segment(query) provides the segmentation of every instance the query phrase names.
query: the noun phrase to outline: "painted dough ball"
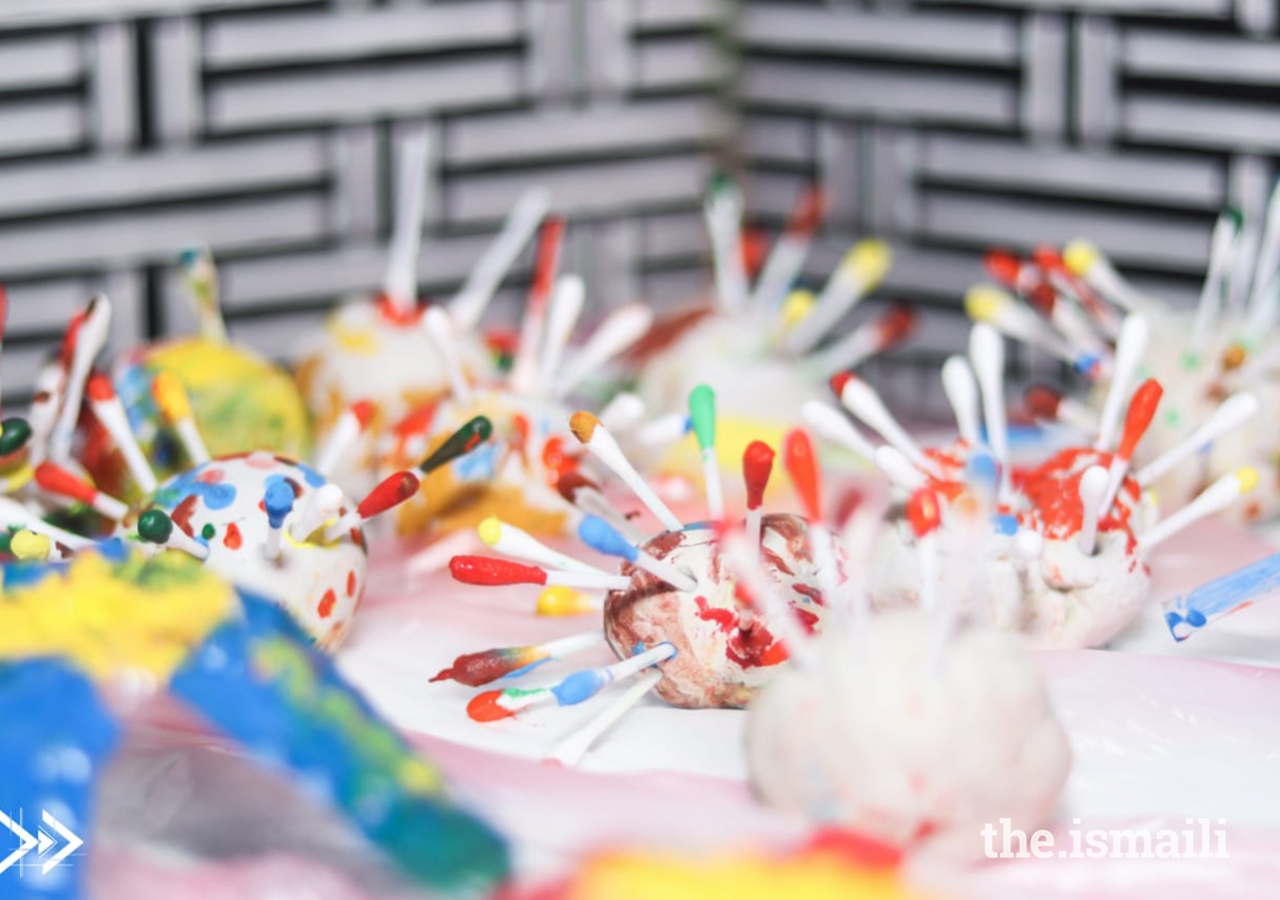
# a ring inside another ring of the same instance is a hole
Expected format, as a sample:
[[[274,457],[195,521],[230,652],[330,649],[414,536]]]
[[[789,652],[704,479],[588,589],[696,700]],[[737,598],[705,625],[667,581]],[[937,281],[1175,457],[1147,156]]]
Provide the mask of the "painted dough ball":
[[[924,849],[968,857],[981,856],[983,825],[1007,818],[1029,835],[1047,821],[1059,801],[1070,767],[1070,749],[1065,730],[1056,718],[1039,669],[1016,637],[987,630],[961,631],[935,659],[939,621],[921,610],[903,610],[872,616],[856,636],[832,631],[818,639],[818,671],[788,668],[753,703],[747,729],[748,761],[755,789],[768,804],[906,846],[922,841]]]
[[[318,534],[305,544],[292,539],[288,531],[326,479],[308,466],[264,451],[217,458],[162,483],[153,495],[139,502],[123,524],[132,529],[141,513],[155,507],[168,513],[176,527],[209,548],[208,567],[239,588],[268,599],[285,608],[320,647],[332,650],[346,634],[363,592],[366,578],[367,554],[363,535],[357,527],[328,542]],[[284,522],[279,560],[267,560],[264,550],[270,525],[262,504],[267,489],[274,483],[284,482],[294,492],[294,505]],[[339,515],[355,507],[344,498]]]
[[[420,322],[424,306],[404,313],[384,300],[357,299],[341,306],[327,318],[324,328],[306,341],[295,369],[296,378],[316,424],[317,433],[322,440],[344,411],[359,400],[371,400],[378,408],[364,444],[351,452],[334,479],[352,496],[361,496],[375,484],[376,450],[378,438],[415,409],[434,403],[450,391],[448,370]],[[461,362],[473,378],[484,380],[494,374],[491,357],[478,333],[459,336],[456,345]]]
[[[773,636],[768,616],[757,616],[745,631],[740,626],[736,584],[716,549],[716,533],[708,527],[693,526],[682,531],[661,533],[644,544],[642,549],[692,575],[699,584],[692,594],[675,590],[652,574],[624,563],[622,573],[633,578],[629,589],[608,594],[603,618],[607,640],[621,659],[630,656],[635,645],[651,646],[665,641],[674,644],[678,654],[660,665],[663,676],[654,690],[667,703],[684,708],[743,707],[782,669],[787,656],[784,646]],[[826,614],[809,545],[809,529],[804,519],[787,513],[764,516],[761,564],[810,633],[820,629]],[[836,562],[844,561],[843,553],[833,545]]]
[[[494,427],[491,440],[422,478],[419,495],[402,505],[394,514],[396,532],[402,536],[475,527],[490,515],[537,535],[563,534],[570,508],[554,487],[562,473],[577,466],[581,448],[567,429],[571,411],[557,402],[525,397],[505,389],[479,389],[465,406],[449,398],[432,407],[416,411],[396,427],[379,471],[383,476],[418,464],[450,436],[476,416],[487,416]]]
[[[168,372],[175,376],[187,392],[200,433],[213,457],[259,449],[298,457],[309,453],[312,441],[308,414],[300,392],[287,370],[241,346],[193,337],[140,347],[121,356],[113,369],[113,386],[128,413],[132,429],[160,480],[181,471],[188,463],[178,441],[162,419],[150,390],[157,373]],[[83,461],[98,486],[111,494],[132,500],[141,496],[117,448],[92,416],[85,416],[89,429]]]

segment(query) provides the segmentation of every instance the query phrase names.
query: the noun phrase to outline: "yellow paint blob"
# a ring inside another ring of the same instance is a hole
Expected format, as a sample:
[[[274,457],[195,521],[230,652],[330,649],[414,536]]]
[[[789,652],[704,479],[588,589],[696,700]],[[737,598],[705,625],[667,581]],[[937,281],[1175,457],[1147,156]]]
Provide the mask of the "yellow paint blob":
[[[793,328],[809,315],[815,305],[816,299],[812,292],[804,289],[791,290],[784,301],[781,312],[783,323],[787,328]]]
[[[1083,277],[1093,265],[1099,256],[1098,248],[1088,240],[1076,239],[1067,244],[1063,251],[1062,258],[1067,269],[1078,277]]]
[[[36,533],[29,530],[20,530],[13,535],[10,542],[10,551],[21,561],[43,561],[48,559],[52,548],[50,538],[46,535]]]
[[[998,289],[989,285],[980,284],[970,288],[966,294],[964,302],[966,311],[970,318],[977,322],[991,322],[998,318],[1007,301],[1006,295]]]
[[[143,669],[163,683],[201,641],[219,624],[239,610],[234,590],[185,554],[171,551],[149,558],[137,553],[122,562],[112,562],[93,552],[78,554],[66,569],[53,571],[35,584],[9,586],[0,600],[0,661],[47,655],[65,658],[99,681],[107,681],[124,669]]]
[[[561,585],[546,587],[537,598],[536,614],[540,616],[555,617],[586,614],[599,611],[586,594],[573,588]]]
[[[864,239],[853,246],[843,261],[843,265],[850,267],[858,279],[864,291],[869,291],[879,284],[892,266],[892,252],[888,244],[878,239]]]
[[[1237,470],[1235,474],[1239,485],[1241,494],[1247,494],[1256,488],[1259,482],[1260,478],[1258,471],[1254,467],[1246,466]]]

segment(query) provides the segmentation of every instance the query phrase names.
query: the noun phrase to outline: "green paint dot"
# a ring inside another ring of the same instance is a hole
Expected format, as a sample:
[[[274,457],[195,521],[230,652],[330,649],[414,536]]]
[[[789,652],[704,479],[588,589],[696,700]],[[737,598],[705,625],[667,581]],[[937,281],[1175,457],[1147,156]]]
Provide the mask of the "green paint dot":
[[[24,419],[13,417],[4,420],[0,425],[0,456],[6,456],[19,450],[28,442],[32,434],[30,426]]]
[[[1201,355],[1193,351],[1187,351],[1182,355],[1181,364],[1184,369],[1189,371],[1194,370],[1199,368],[1201,364]]]
[[[151,543],[164,544],[172,534],[173,524],[169,516],[161,510],[151,508],[140,515],[137,525],[138,534],[142,539]]]
[[[211,523],[205,525],[201,531],[202,537],[206,540],[212,540],[216,535],[216,529]]]
[[[1177,409],[1169,409],[1164,412],[1164,420],[1166,425],[1171,428],[1177,427],[1181,421],[1181,412]]]

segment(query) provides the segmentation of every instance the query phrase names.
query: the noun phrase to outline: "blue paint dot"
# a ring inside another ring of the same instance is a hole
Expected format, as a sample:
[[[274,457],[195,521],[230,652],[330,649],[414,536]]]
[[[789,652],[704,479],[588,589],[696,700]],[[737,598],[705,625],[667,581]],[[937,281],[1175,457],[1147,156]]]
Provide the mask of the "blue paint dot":
[[[1018,522],[1016,516],[1004,514],[992,516],[992,524],[998,534],[1007,535],[1011,535],[1016,534],[1018,527]]]
[[[453,461],[452,465],[455,477],[463,481],[488,481],[495,475],[498,446],[491,442],[483,445]]]
[[[1205,616],[1201,611],[1193,609],[1188,612],[1186,616],[1186,621],[1192,626],[1196,628],[1202,627],[1207,624],[1207,620]]]
[[[1098,358],[1095,354],[1083,353],[1075,360],[1074,365],[1076,372],[1083,375],[1087,375],[1095,369],[1099,362]]]
[[[638,556],[638,550],[609,524],[597,516],[589,515],[584,517],[578,528],[579,538],[590,547],[605,555],[618,556],[633,562]]]
[[[314,469],[302,463],[296,463],[298,470],[302,472],[304,479],[309,486],[314,487],[319,487],[325,484],[327,480],[324,476]]]
[[[550,690],[556,697],[560,705],[564,706],[577,704],[589,699],[597,693],[603,685],[603,681],[595,670],[586,670],[571,674]]]

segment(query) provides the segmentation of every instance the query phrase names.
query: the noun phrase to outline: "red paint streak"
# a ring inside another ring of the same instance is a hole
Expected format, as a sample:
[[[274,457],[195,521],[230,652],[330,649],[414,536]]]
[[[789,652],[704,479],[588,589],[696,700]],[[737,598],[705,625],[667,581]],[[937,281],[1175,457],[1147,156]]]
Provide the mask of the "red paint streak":
[[[223,541],[225,546],[232,550],[238,550],[241,548],[243,541],[241,533],[238,527],[235,523],[229,523],[225,532]]]
[[[793,606],[792,609],[794,614],[807,634],[814,635],[819,620],[817,615],[810,610]]]
[[[353,597],[355,594],[357,583],[356,573],[353,571],[349,571],[346,583],[346,590],[348,597]]]
[[[699,619],[714,622],[721,631],[727,634],[732,633],[737,628],[738,616],[734,610],[724,608],[710,608],[705,596],[696,596],[695,601]]]
[[[759,619],[755,619],[747,630],[738,629],[737,624],[739,620],[736,611],[723,608],[711,608],[704,597],[698,596],[695,601],[700,619],[713,622],[721,632],[727,635],[725,654],[728,659],[743,668],[764,667],[780,664],[788,658],[785,648],[777,641]],[[818,617],[808,614],[812,621],[805,624],[810,628]]]
[[[197,481],[204,484],[217,484],[222,482],[224,478],[224,472],[220,469],[210,468],[200,473],[197,477]]]
[[[193,494],[183,499],[174,510],[170,517],[173,523],[189,536],[194,537],[191,521],[192,516],[198,503],[198,496]]]
[[[1044,536],[1054,539],[1065,539],[1079,532],[1083,521],[1083,510],[1079,495],[1080,480],[1084,470],[1090,465],[1109,466],[1113,455],[1088,448],[1069,448],[1060,452],[1037,468],[1019,475],[1019,487],[1034,508],[1043,526]],[[1127,538],[1127,552],[1132,553],[1137,543],[1129,523],[1131,507],[1116,502],[1098,524],[1099,531],[1124,530]],[[1122,489],[1135,502],[1140,490],[1133,478],[1126,478]]]
[[[455,580],[463,583],[488,586],[526,583],[543,585],[547,583],[547,572],[539,567],[524,565],[507,560],[488,557],[462,555],[453,557],[450,561],[450,571]]]
[[[416,436],[427,433],[435,416],[437,405],[433,403],[417,407],[411,411],[394,426],[393,433],[397,442],[401,444],[405,443]]]
[[[525,415],[517,413],[513,417],[513,424],[516,438],[513,444],[513,451],[517,453],[527,461],[526,448],[529,443],[532,430],[530,422]]]
[[[903,854],[901,848],[889,843],[838,828],[826,828],[815,834],[804,849],[805,855],[820,856],[833,856],[875,869],[890,869],[900,865]]]
[[[796,237],[810,237],[816,232],[826,213],[826,197],[819,185],[811,185],[802,195],[792,211],[786,228],[788,235]]]
[[[921,538],[935,530],[940,523],[940,510],[937,496],[932,489],[926,487],[913,492],[906,503],[905,511],[906,517],[916,537]]]
[[[87,385],[86,392],[92,401],[99,402],[110,401],[115,398],[115,393],[108,377],[100,373],[94,373],[89,377]]]
[[[825,606],[825,601],[820,590],[816,586],[800,583],[795,583],[792,589],[798,594],[809,599],[814,604],[820,606]],[[797,609],[797,613],[806,613],[801,609]],[[816,622],[816,615],[813,620]]]
[[[319,615],[322,619],[327,619],[332,613],[337,600],[333,590],[329,589],[325,593],[318,604],[317,611]]]
[[[513,712],[499,705],[497,701],[503,692],[494,690],[480,693],[467,704],[467,714],[472,720],[480,722],[491,722],[514,716]]]
[[[1057,421],[1061,397],[1058,393],[1043,385],[1033,384],[1026,388],[1023,397],[1024,404],[1032,417],[1037,419],[1053,421]]]
[[[579,458],[564,452],[565,441],[562,436],[556,435],[548,439],[543,447],[542,460],[544,472],[548,485],[558,486],[563,476],[576,470],[579,464]]]
[[[882,351],[898,344],[907,339],[915,330],[917,318],[914,308],[904,302],[900,302],[895,304],[880,317],[876,323],[877,341],[878,349]]]
[[[565,500],[572,504],[576,502],[575,498],[578,491],[583,488],[588,488],[596,491],[600,490],[598,485],[577,471],[562,473],[555,483],[556,489]]]

